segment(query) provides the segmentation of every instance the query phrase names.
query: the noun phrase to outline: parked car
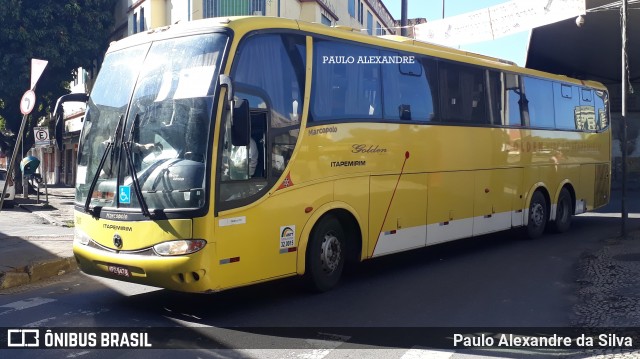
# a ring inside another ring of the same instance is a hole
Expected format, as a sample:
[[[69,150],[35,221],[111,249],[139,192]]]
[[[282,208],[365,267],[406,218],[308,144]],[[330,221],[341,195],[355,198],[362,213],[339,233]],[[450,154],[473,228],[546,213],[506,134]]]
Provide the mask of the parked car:
[[[6,181],[8,181],[7,189],[4,201],[3,206],[10,208],[14,206],[15,192],[14,182],[12,176],[9,176],[6,169],[0,169],[0,195],[1,195]]]

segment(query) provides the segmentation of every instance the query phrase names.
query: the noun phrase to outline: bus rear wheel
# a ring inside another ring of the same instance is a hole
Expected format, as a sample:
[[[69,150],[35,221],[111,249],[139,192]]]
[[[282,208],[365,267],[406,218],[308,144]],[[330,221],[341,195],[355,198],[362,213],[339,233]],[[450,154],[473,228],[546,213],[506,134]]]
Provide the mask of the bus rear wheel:
[[[555,221],[553,223],[552,227],[553,231],[559,233],[563,233],[570,229],[573,213],[572,199],[569,191],[565,188],[563,188],[560,193],[557,204],[556,215]]]
[[[533,195],[530,203],[527,228],[527,236],[531,239],[539,238],[543,234],[549,217],[547,203],[545,196],[540,191],[536,191]]]
[[[326,291],[336,286],[341,276],[344,267],[346,252],[346,239],[344,231],[339,221],[334,216],[326,216],[317,223],[311,235],[307,252],[306,263],[307,261],[306,275],[306,279],[311,289],[315,291],[322,292]]]

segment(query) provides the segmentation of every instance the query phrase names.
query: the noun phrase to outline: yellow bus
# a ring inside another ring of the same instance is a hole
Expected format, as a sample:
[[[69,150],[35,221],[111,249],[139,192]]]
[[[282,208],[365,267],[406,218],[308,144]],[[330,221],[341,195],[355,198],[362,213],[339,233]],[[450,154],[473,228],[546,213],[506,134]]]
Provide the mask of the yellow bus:
[[[188,292],[213,292],[291,276],[305,276],[315,290],[327,290],[337,285],[346,261],[359,261],[439,243],[520,227],[517,236],[539,237],[547,229],[568,231],[572,216],[605,205],[609,200],[611,140],[607,89],[600,84],[531,70],[497,59],[393,36],[372,37],[350,30],[278,18],[250,17],[206,19],[157,29],[112,43],[90,96],[71,95],[58,101],[87,100],[87,108],[80,140],[76,180],[74,253],[80,268],[89,274]]]

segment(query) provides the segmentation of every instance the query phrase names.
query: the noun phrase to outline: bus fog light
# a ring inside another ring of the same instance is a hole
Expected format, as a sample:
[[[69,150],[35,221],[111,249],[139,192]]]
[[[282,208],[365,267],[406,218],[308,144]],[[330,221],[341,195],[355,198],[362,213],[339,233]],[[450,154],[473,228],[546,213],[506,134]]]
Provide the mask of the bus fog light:
[[[189,240],[180,240],[164,242],[153,246],[153,248],[157,254],[164,256],[169,256],[189,254],[194,253],[202,249],[206,244],[206,240],[196,239]]]
[[[86,245],[91,241],[91,237],[88,235],[83,231],[76,227],[74,230],[74,240],[79,243],[85,245]]]

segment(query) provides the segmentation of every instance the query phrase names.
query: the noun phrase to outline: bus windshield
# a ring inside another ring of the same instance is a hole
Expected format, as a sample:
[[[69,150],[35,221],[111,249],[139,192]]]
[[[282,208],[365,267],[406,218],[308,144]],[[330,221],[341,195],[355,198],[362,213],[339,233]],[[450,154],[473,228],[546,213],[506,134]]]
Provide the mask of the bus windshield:
[[[222,56],[227,40],[226,35],[215,33],[164,40],[123,49],[107,54],[88,103],[78,153],[78,166],[76,178],[76,203],[80,205],[88,203],[93,207],[141,208],[162,209],[198,208],[204,205],[205,194],[204,187],[214,91]]]

